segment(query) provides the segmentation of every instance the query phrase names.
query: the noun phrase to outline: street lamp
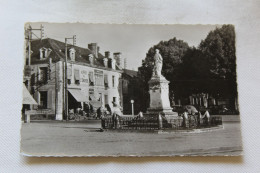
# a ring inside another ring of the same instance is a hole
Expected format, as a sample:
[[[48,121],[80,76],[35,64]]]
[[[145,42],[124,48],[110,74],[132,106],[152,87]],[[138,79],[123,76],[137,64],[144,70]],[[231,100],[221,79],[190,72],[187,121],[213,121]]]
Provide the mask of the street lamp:
[[[132,106],[132,114],[134,117],[134,100],[129,101],[131,102]]]

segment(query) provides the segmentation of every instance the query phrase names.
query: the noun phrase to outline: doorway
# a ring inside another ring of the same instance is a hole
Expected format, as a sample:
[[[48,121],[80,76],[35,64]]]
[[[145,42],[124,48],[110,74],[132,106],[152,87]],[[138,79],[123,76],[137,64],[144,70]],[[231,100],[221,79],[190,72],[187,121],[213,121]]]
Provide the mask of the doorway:
[[[47,96],[48,94],[47,93],[49,92],[45,91],[40,91],[40,105],[39,105],[41,109],[47,109],[47,100],[48,100]]]

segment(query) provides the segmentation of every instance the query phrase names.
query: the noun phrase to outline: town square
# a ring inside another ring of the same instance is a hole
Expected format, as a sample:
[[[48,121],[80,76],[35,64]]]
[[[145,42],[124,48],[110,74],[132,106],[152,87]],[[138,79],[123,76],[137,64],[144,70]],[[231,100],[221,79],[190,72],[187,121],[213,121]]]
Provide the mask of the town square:
[[[240,155],[242,151],[239,109],[236,76],[236,59],[235,34],[234,25],[198,26],[184,26],[189,30],[197,33],[198,38],[190,40],[196,41],[197,47],[191,45],[175,36],[183,32],[183,26],[162,26],[67,24],[29,23],[25,25],[25,52],[24,63],[23,96],[21,139],[21,153],[30,156],[169,156],[192,155],[196,156],[213,155]],[[83,46],[82,42],[89,39],[92,41]],[[187,39],[193,35],[185,32]],[[137,40],[138,32],[143,40]],[[118,45],[118,50],[114,50],[114,45]],[[201,26],[205,30],[202,35]],[[139,55],[138,48],[142,48]],[[112,52],[106,48],[112,48]],[[88,32],[85,37],[81,37]],[[104,44],[109,41],[109,45]]]

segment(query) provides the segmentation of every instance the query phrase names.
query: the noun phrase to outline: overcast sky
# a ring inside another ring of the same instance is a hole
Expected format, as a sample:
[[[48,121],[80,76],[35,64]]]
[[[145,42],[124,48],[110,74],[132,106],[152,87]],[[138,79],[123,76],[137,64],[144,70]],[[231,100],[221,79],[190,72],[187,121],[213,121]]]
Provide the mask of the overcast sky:
[[[174,37],[178,39],[183,40],[189,44],[189,46],[193,46],[197,47],[201,40],[205,38],[210,30],[216,29],[217,25],[138,25],[116,24],[81,24],[77,23],[69,24],[40,23],[32,23],[31,25],[34,30],[40,27],[40,24],[43,24],[44,28],[44,33],[45,37],[52,38],[64,42],[65,37],[71,37],[76,34],[77,40],[77,46],[81,47],[86,48],[89,43],[97,43],[100,47],[100,53],[104,54],[105,51],[110,51],[112,56],[112,52],[121,52],[123,58],[127,58],[127,68],[137,70],[138,67],[141,66],[142,59],[144,59],[150,47],[157,44],[162,40],[166,41]],[[40,36],[40,31],[34,31],[35,35]],[[72,40],[69,42],[72,43]]]

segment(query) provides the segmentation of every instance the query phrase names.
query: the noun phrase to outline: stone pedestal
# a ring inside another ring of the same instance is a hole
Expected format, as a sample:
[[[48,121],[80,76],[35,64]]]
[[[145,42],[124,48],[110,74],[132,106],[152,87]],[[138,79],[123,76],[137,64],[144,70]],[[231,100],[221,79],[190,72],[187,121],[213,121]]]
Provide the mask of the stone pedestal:
[[[159,113],[160,114],[166,118],[168,122],[169,123],[176,119],[180,119],[177,112],[173,112],[171,106],[170,107],[169,94],[169,81],[167,81],[162,75],[160,76],[153,76],[149,82],[150,103],[150,107],[148,108],[146,113],[143,115],[146,117],[158,117]]]

